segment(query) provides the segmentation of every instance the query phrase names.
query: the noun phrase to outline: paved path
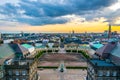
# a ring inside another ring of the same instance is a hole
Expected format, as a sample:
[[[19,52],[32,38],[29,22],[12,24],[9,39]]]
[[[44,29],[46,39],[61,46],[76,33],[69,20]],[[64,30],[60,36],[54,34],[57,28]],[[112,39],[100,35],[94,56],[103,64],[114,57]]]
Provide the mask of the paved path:
[[[59,48],[58,54],[59,53],[66,53],[66,52],[65,48]]]
[[[59,72],[58,70],[46,69],[45,70],[41,70],[43,71],[38,70],[38,74],[40,77],[40,79],[38,80],[85,80],[86,74],[87,76],[87,71],[85,70],[81,70],[71,69],[67,69],[67,71],[63,73]]]

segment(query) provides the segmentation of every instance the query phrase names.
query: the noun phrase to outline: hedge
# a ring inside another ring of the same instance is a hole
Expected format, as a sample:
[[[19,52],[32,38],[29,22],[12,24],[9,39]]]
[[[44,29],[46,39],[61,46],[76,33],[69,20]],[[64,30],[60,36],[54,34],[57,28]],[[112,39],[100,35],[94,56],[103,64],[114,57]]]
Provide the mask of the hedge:
[[[38,54],[34,57],[37,59],[41,57],[43,55],[44,51],[42,51],[38,52]]]
[[[77,52],[77,50],[72,50],[72,52]]]
[[[39,66],[36,68],[40,68],[49,69],[55,69],[59,67],[54,66]]]
[[[59,67],[55,66],[39,66],[36,68],[40,68],[49,69],[57,69]],[[65,68],[69,69],[87,69],[87,67],[80,67],[79,67],[70,66]]]
[[[90,57],[85,51],[81,50],[79,50],[78,53],[81,53],[85,58],[89,59]]]
[[[48,50],[47,52],[52,52],[52,50]]]
[[[58,50],[55,50],[55,52],[58,52]]]
[[[71,52],[71,50],[66,50],[66,52]]]
[[[68,69],[87,69],[87,67],[65,67]]]

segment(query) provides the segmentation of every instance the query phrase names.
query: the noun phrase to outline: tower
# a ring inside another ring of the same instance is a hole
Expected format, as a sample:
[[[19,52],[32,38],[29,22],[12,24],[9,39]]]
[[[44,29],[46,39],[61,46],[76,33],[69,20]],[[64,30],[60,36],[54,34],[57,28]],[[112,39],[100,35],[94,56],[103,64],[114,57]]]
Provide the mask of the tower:
[[[74,31],[73,29],[72,32],[73,36],[75,32]]]
[[[112,38],[111,37],[111,24],[109,24],[108,35],[108,39]]]

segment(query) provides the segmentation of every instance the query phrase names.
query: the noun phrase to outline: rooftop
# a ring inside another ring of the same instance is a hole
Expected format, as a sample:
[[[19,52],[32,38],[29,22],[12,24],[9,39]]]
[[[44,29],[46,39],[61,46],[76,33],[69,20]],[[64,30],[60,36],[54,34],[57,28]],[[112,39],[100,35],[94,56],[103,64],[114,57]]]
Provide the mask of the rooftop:
[[[103,67],[102,66],[108,67],[111,66],[115,66],[113,63],[102,60],[98,60],[97,59],[93,60],[90,60],[90,62],[91,62],[95,65]]]
[[[31,45],[27,44],[22,44],[23,47],[28,48],[26,49],[33,47]]]
[[[98,49],[104,46],[104,45],[99,42],[94,42],[90,43],[90,44],[93,48]]]
[[[1,44],[0,47],[0,58],[6,58],[11,56],[15,54],[15,52],[11,47],[9,44]]]
[[[19,60],[14,60],[12,59],[6,60],[4,65],[20,65],[18,66],[22,65],[20,66],[25,65],[27,65],[33,63],[34,59],[30,58],[32,59]]]
[[[104,46],[102,45],[104,44],[93,44],[93,48],[94,47],[98,49]]]
[[[120,43],[118,43],[116,47],[115,47],[111,53],[111,54],[120,58]]]
[[[104,53],[106,53],[110,54],[112,50],[116,47],[117,43],[115,42],[116,43],[109,42],[109,43],[98,49],[96,51],[97,54],[103,57],[109,57],[107,56],[103,56]]]

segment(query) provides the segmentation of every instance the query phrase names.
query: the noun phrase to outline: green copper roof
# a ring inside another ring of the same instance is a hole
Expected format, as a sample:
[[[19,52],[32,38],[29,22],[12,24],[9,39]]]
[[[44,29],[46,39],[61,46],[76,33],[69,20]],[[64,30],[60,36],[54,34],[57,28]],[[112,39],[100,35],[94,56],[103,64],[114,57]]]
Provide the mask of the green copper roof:
[[[31,45],[27,44],[22,44],[23,47],[28,48],[26,49],[33,47]]]
[[[98,49],[104,46],[102,45],[104,44],[93,44],[93,48],[94,47]]]
[[[0,58],[5,58],[11,56],[15,54],[14,50],[8,45],[10,44],[1,44],[0,47]]]
[[[34,48],[47,48],[44,46],[37,46]]]

